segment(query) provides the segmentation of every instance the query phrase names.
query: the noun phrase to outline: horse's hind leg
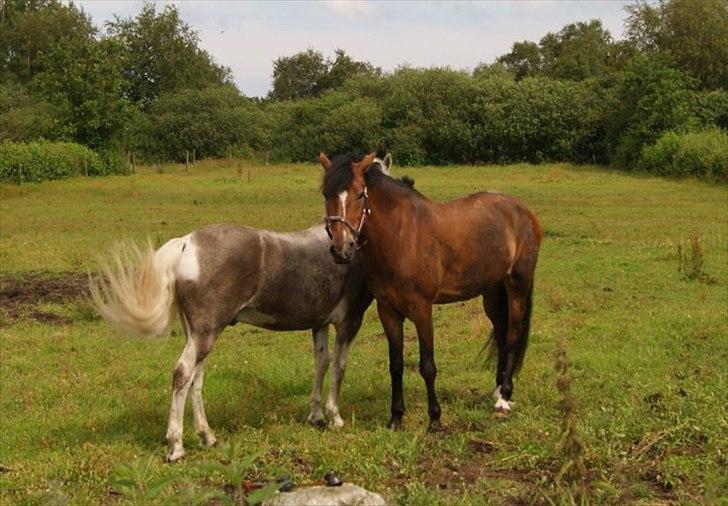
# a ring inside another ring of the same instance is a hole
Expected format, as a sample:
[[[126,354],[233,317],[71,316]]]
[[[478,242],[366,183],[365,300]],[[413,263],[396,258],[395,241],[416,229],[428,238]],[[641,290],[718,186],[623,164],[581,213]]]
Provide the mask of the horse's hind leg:
[[[328,340],[328,324],[320,328],[313,329],[314,350],[315,362],[315,373],[313,389],[310,401],[311,410],[307,421],[312,425],[321,427],[325,425],[325,418],[321,406],[321,396],[323,380],[329,365]]]
[[[202,362],[212,348],[216,335],[215,333],[198,333],[190,329],[183,316],[183,321],[187,335],[186,345],[174,369],[172,383],[173,391],[166,437],[168,445],[168,452],[167,459],[172,462],[180,459],[185,453],[182,441],[184,410],[188,393],[193,384],[198,381],[200,386],[193,388],[193,413],[195,417],[195,424],[198,431],[203,425],[207,427],[207,432],[203,439],[214,442],[214,437],[209,429],[202,407],[202,398],[201,394],[202,382]]]
[[[328,398],[326,404],[326,408],[331,420],[331,424],[335,427],[342,427],[344,422],[339,412],[338,403],[341,387],[345,372],[349,349],[354,337],[361,326],[362,320],[362,316],[345,319],[337,328],[337,335],[335,343],[333,363],[333,369]]]
[[[193,415],[193,421],[196,433],[201,437],[204,446],[211,447],[216,444],[216,439],[208,423],[205,412],[202,395],[202,389],[204,377],[204,362],[200,362],[196,367],[195,374],[191,388],[191,399]]]

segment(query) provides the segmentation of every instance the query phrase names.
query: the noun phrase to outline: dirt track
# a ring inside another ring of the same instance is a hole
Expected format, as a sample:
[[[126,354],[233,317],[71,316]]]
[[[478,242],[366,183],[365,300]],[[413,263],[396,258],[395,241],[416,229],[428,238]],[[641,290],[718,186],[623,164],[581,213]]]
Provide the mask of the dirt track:
[[[36,306],[45,303],[61,304],[77,299],[88,296],[88,283],[86,275],[82,273],[69,272],[56,274],[40,273],[27,274],[19,276],[6,274],[0,275],[0,306],[3,314],[0,322],[7,324],[19,319],[28,318],[41,322],[58,324],[69,323],[66,319],[56,314],[43,311]]]

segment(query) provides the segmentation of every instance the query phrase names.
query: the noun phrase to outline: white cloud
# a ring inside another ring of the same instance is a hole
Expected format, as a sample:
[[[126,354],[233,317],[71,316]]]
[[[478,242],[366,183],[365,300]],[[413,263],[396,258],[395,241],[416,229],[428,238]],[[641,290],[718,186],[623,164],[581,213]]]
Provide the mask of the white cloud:
[[[373,4],[368,0],[320,0],[317,2],[327,10],[339,16],[343,16],[350,17],[358,15],[366,15],[371,13],[375,10]]]

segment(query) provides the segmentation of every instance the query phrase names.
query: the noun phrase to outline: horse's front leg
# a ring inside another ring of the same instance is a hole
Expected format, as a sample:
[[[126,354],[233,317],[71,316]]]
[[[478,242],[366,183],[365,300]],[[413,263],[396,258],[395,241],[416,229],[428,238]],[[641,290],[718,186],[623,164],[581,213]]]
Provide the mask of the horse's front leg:
[[[320,328],[313,329],[313,333],[315,364],[315,372],[313,389],[310,401],[311,410],[308,418],[308,422],[315,426],[321,427],[325,426],[325,418],[321,406],[321,395],[323,380],[329,365],[328,340],[328,324]]]
[[[411,318],[417,329],[420,353],[419,366],[420,373],[426,385],[428,399],[429,431],[436,431],[441,429],[440,416],[441,418],[441,409],[436,396],[435,385],[435,380],[437,373],[434,357],[434,333],[432,319],[432,305],[422,301],[414,310]]]
[[[349,349],[352,341],[361,326],[362,320],[362,316],[348,318],[336,327],[337,333],[334,350],[333,363],[333,368],[328,398],[326,404],[326,410],[330,418],[331,424],[335,427],[343,427],[344,422],[339,412],[338,403],[342,384],[346,368]]]
[[[401,429],[402,419],[405,409],[403,393],[403,371],[404,367],[403,352],[403,323],[404,317],[395,309],[385,304],[378,301],[377,306],[378,314],[388,340],[389,354],[389,366],[390,370],[392,394],[391,405],[391,417],[388,426],[393,429]]]

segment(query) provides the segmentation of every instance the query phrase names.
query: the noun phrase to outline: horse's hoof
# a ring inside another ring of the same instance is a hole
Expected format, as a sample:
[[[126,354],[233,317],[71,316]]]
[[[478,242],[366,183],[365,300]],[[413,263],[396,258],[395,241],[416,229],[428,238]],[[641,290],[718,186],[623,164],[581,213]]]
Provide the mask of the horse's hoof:
[[[326,427],[326,421],[323,414],[318,413],[316,414],[312,413],[308,416],[307,420],[309,424],[319,429],[322,429]]]
[[[210,432],[200,432],[199,435],[202,441],[202,445],[207,448],[213,447],[217,445],[217,440],[215,436]]]
[[[179,461],[185,454],[186,453],[184,449],[180,447],[180,448],[173,449],[175,450],[169,452],[167,456],[167,461],[171,463],[173,463]]]
[[[501,407],[496,407],[494,411],[494,415],[496,418],[503,419],[508,418],[510,414],[511,411],[508,407],[508,409]]]
[[[496,402],[494,406],[495,416],[498,418],[505,418],[509,416],[511,409],[509,402],[501,397]]]
[[[398,418],[392,418],[388,423],[387,427],[392,430],[401,430],[402,428],[402,420]]]
[[[428,428],[428,432],[433,433],[439,432],[443,431],[443,427],[440,421],[438,420],[432,420],[434,421],[430,421]]]
[[[340,428],[344,426],[345,424],[343,420],[340,415],[336,414],[337,415],[334,415],[331,421],[331,425],[335,428]]]

